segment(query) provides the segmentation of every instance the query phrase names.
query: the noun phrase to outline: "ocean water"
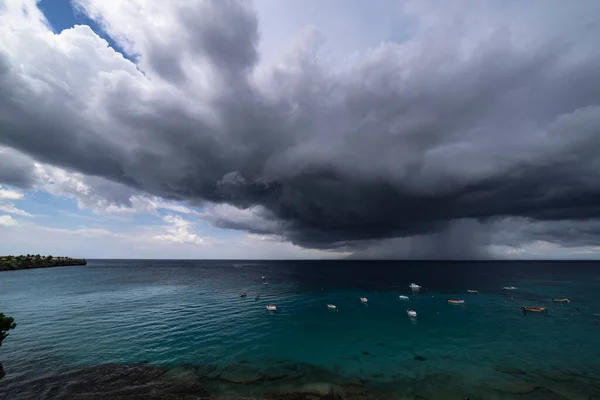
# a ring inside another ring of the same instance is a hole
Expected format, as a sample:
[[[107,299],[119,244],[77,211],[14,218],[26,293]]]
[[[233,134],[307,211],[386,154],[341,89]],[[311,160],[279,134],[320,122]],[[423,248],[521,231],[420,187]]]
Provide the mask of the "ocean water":
[[[145,361],[158,366],[173,366],[182,364],[211,365],[222,371],[237,366],[258,371],[282,369],[313,371],[304,378],[356,382],[373,390],[382,390],[409,398],[494,398],[587,399],[600,397],[600,327],[594,314],[600,313],[600,265],[593,263],[553,262],[429,262],[203,261],[93,260],[86,266],[0,272],[0,311],[15,318],[18,326],[0,348],[0,359],[9,373],[0,386],[61,370],[107,363],[134,363]],[[214,390],[260,393],[265,382],[254,385],[222,385]],[[547,307],[548,313],[522,313],[520,305]],[[466,299],[465,305],[447,305],[446,298]],[[571,304],[552,303],[552,297],[570,297]],[[409,308],[418,311],[418,318],[412,321],[405,312]],[[407,287],[413,281],[424,287],[417,293]],[[502,286],[518,286],[515,292],[503,292]],[[277,312],[266,311],[266,304],[276,304]],[[336,304],[338,311],[328,310],[327,303]],[[478,295],[466,294],[467,289],[480,290]],[[368,297],[368,304],[361,304],[359,297]],[[399,299],[399,295],[409,295],[409,301]],[[249,294],[244,299],[239,295],[243,290]],[[268,285],[263,284],[260,277],[265,275]]]

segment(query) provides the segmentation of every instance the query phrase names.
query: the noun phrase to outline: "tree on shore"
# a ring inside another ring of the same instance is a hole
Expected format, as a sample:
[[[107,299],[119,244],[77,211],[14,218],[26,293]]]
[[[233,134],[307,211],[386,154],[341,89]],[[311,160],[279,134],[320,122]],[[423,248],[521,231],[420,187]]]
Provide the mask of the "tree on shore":
[[[81,259],[66,257],[59,257],[35,255],[27,254],[29,255],[7,256],[0,256],[0,271],[9,270],[50,267],[61,266],[82,265],[86,265],[87,263],[86,259]]]
[[[5,339],[6,339],[8,335],[8,331],[16,328],[16,324],[13,318],[5,316],[3,313],[0,313],[0,347]],[[5,372],[1,363],[0,364],[0,380],[5,376]]]
[[[6,339],[8,335],[8,331],[12,329],[15,329],[16,325],[13,318],[5,316],[3,313],[0,313],[0,347],[5,339]]]

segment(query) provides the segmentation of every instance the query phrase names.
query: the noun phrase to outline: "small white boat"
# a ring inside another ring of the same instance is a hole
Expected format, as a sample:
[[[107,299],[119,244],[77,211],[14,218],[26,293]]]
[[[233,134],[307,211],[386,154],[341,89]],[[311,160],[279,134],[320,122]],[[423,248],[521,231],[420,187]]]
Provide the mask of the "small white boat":
[[[265,280],[263,283],[264,285],[268,285],[268,284]]]
[[[331,304],[327,304],[327,307],[330,309],[337,309],[337,307],[335,305]]]
[[[566,298],[553,298],[553,302],[560,302],[569,303],[570,301],[570,299]]]
[[[410,309],[408,310],[407,311],[408,316],[412,318],[416,318],[417,316],[417,315],[416,311]]]
[[[503,290],[510,291],[518,290],[516,289],[518,288],[513,286],[509,286],[507,287],[503,287]]]
[[[404,300],[409,300],[409,297],[404,295],[400,295],[399,298],[399,299]]]
[[[478,290],[467,290],[468,293],[473,294],[479,294]]]
[[[412,283],[409,285],[409,289],[410,288],[414,290],[418,290],[422,287],[421,286],[416,284],[417,283]]]
[[[465,302],[465,300],[448,299],[446,300],[448,304],[464,304]]]
[[[368,299],[364,297],[361,297],[360,299],[362,303],[367,303],[368,301]]]
[[[276,311],[277,309],[275,305],[268,305],[266,306],[267,310],[272,311]]]

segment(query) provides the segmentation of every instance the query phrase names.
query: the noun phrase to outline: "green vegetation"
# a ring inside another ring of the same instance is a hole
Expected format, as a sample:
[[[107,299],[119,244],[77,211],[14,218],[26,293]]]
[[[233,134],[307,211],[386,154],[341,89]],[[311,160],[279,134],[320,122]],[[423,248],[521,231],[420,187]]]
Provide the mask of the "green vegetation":
[[[12,256],[0,256],[0,271],[24,269],[37,268],[42,268],[62,266],[86,265],[87,261],[84,259],[76,259],[68,257],[59,257],[35,255],[27,254],[28,255]]]
[[[5,316],[3,313],[0,313],[0,346],[2,345],[3,341],[7,338],[8,334],[8,330],[15,329],[16,325],[13,318]]]
[[[8,331],[16,328],[16,324],[13,318],[5,316],[3,313],[0,313],[0,347],[8,335]],[[3,368],[2,362],[0,364],[0,379],[2,379],[6,374]]]

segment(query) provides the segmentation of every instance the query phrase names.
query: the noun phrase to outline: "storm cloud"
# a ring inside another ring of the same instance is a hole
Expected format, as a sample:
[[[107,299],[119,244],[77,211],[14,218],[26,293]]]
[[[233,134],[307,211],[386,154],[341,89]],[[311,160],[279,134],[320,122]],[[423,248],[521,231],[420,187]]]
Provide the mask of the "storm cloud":
[[[0,143],[39,161],[78,172],[103,185],[102,189],[126,204],[130,191],[221,208],[202,217],[219,227],[280,236],[303,247],[354,251],[366,257],[403,255],[425,259],[433,252],[452,258],[484,256],[479,249],[493,237],[483,225],[493,226],[499,219],[540,222],[528,235],[561,239],[559,225],[600,217],[600,49],[593,45],[599,38],[600,8],[596,2],[580,3],[591,23],[581,25],[566,11],[561,21],[571,34],[553,30],[551,23],[569,5],[553,1],[550,22],[533,24],[524,14],[536,15],[532,2],[526,10],[509,8],[499,15],[492,1],[467,12],[459,7],[437,8],[426,2],[408,2],[402,16],[416,26],[408,40],[380,42],[341,61],[329,60],[323,50],[327,39],[315,28],[306,28],[294,45],[285,48],[279,62],[267,65],[260,61],[261,20],[251,3],[232,1],[162,2],[77,0],[78,9],[98,22],[129,56],[125,58],[85,25],[54,34],[33,2],[7,1],[0,9]],[[16,158],[2,152],[0,182],[25,187],[32,184]],[[583,237],[597,237],[598,228],[585,227]],[[135,18],[139,10],[154,18]]]

